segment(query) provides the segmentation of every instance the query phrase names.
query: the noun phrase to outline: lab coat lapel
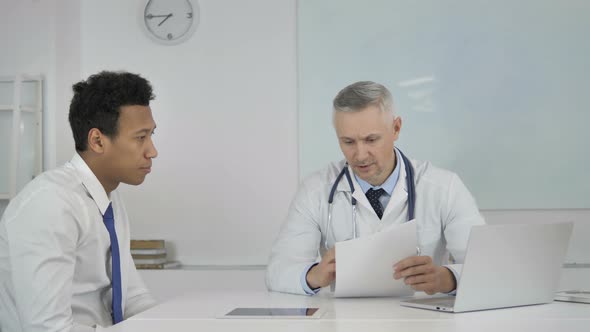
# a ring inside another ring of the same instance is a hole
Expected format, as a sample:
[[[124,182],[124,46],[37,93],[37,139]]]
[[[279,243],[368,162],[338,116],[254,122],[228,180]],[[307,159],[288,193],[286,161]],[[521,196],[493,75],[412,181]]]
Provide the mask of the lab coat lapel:
[[[400,173],[399,178],[395,186],[391,197],[385,210],[383,215],[382,220],[386,218],[388,214],[395,210],[396,211],[401,210],[400,205],[406,204],[408,195],[407,190],[407,182],[406,178],[407,176],[404,162],[402,158],[398,158],[400,163]]]
[[[355,189],[353,194],[352,195],[357,201],[358,203],[371,211],[374,211],[372,207],[368,201],[365,194],[360,186],[357,181],[352,170],[349,165],[349,171],[351,175],[353,184]],[[377,216],[376,213],[375,216]]]

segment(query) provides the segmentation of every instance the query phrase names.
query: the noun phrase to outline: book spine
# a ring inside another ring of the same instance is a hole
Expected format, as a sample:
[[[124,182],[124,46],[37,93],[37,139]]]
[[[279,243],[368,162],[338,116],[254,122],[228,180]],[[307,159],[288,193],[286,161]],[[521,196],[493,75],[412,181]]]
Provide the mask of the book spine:
[[[131,249],[161,249],[165,248],[165,241],[163,240],[131,240],[130,245]]]

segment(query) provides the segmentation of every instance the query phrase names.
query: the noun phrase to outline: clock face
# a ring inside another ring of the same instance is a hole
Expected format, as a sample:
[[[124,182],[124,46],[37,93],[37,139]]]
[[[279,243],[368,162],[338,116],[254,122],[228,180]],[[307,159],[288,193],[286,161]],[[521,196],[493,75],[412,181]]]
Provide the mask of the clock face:
[[[166,44],[177,44],[186,40],[193,34],[198,24],[198,16],[199,18],[198,8],[194,0],[150,0],[145,4],[144,15],[144,22],[148,35],[156,41]]]

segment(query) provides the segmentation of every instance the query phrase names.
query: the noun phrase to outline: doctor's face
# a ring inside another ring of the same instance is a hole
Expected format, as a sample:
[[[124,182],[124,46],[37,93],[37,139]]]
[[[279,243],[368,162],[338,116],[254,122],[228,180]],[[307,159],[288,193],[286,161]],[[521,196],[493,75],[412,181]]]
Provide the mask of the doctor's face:
[[[334,123],[341,150],[356,175],[360,178],[375,186],[383,184],[393,171],[395,163],[394,143],[398,138],[401,127],[401,117],[394,118],[391,112],[383,111],[377,106],[371,105],[360,111],[354,112],[334,112]]]

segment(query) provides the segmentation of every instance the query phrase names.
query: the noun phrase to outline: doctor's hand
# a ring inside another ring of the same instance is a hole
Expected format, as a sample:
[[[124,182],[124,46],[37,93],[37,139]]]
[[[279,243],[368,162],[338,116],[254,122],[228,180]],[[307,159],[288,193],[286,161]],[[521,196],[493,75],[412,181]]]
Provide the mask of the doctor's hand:
[[[307,283],[311,289],[315,289],[326,286],[332,283],[335,279],[336,270],[335,269],[335,246],[329,250],[323,255],[321,260],[318,264],[314,266],[307,272],[306,279]]]
[[[456,281],[454,275],[448,268],[440,266],[434,265],[430,256],[411,256],[398,262],[393,266],[394,270],[394,279],[399,279],[404,278],[404,283],[410,286],[415,290],[426,292],[429,296],[438,292],[447,293],[456,289]]]

